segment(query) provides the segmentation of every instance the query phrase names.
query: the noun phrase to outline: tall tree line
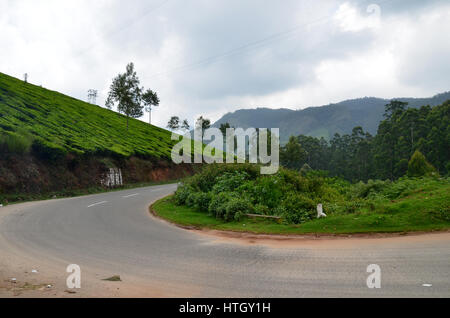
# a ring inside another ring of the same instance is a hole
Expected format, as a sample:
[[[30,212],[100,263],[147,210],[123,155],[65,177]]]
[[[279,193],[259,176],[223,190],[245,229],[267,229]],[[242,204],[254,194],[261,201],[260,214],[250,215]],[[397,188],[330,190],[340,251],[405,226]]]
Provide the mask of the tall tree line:
[[[384,119],[379,126],[377,135],[373,136],[359,127],[355,127],[351,134],[340,135],[336,133],[330,141],[302,135],[292,138],[281,150],[281,163],[289,168],[299,169],[307,163],[313,170],[327,170],[331,176],[339,176],[352,181],[375,179],[396,179],[406,174],[408,167],[408,162],[417,149],[424,154],[427,159],[440,173],[444,175],[450,172],[450,100],[436,107],[424,106],[420,108],[408,108],[407,103],[393,101],[385,107]]]

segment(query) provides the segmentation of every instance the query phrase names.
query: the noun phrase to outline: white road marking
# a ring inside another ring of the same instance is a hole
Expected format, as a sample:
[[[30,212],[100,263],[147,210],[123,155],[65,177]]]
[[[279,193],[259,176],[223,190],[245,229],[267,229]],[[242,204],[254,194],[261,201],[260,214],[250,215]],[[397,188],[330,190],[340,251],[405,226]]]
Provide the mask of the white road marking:
[[[432,284],[424,284],[421,286],[426,287],[432,287]]]
[[[107,201],[101,201],[103,202],[99,202],[88,206],[88,208],[89,208],[102,204],[107,203]]]
[[[140,194],[138,193],[134,194],[128,195],[127,196],[123,196],[123,198],[128,198],[132,197],[137,196]]]

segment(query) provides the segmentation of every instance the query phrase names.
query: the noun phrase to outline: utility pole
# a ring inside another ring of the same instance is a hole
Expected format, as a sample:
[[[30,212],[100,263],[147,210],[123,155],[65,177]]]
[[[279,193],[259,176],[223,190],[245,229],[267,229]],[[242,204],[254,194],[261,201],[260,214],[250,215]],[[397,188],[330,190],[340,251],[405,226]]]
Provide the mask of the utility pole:
[[[26,72],[24,75],[24,82],[27,83],[28,83],[28,75]]]
[[[98,91],[97,90],[89,89],[88,92],[88,103],[96,105],[96,100],[98,93]]]

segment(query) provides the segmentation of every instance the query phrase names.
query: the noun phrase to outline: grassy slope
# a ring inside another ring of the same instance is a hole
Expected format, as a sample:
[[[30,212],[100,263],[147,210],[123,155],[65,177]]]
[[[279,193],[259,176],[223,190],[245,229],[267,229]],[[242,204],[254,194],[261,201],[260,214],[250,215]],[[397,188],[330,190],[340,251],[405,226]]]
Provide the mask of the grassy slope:
[[[221,230],[241,231],[258,233],[277,234],[291,234],[324,233],[340,234],[382,232],[428,231],[450,229],[450,218],[447,210],[450,199],[450,184],[445,184],[438,187],[423,188],[407,197],[396,201],[389,201],[379,206],[373,211],[363,210],[353,214],[335,215],[323,219],[315,220],[299,225],[291,225],[279,224],[273,221],[246,219],[240,222],[227,223],[187,207],[174,205],[172,201],[167,198],[159,201],[152,207],[158,215],[172,222],[180,225]]]
[[[131,118],[128,132],[126,128],[126,117],[109,110],[77,100],[68,96],[33,85],[0,73],[0,134],[21,132],[25,130],[33,134],[35,138],[43,139],[47,147],[63,149],[67,152],[82,154],[87,153],[112,154],[126,157],[136,154],[158,158],[169,158],[171,149],[173,144],[170,132]]]

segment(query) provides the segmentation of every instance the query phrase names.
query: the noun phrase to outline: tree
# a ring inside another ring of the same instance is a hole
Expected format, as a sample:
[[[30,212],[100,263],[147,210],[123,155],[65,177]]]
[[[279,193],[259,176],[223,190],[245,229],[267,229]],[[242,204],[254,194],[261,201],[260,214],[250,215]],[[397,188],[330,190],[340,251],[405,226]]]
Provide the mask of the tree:
[[[405,111],[408,105],[408,103],[395,100],[392,100],[389,104],[385,105],[385,110],[384,117],[388,119],[392,119],[391,118],[400,114],[404,111]]]
[[[296,137],[291,136],[288,143],[283,147],[281,148],[280,157],[281,162],[284,167],[292,169],[300,169],[304,164],[307,157],[306,151],[302,148]]]
[[[190,126],[189,123],[187,119],[186,119],[182,122],[181,129],[182,129],[186,131],[189,131],[190,130]]]
[[[110,91],[106,101],[106,107],[110,109],[117,103],[117,108],[119,112],[125,114],[127,118],[127,131],[129,126],[129,117],[138,118],[143,116],[143,106],[141,105],[142,97],[142,88],[140,88],[140,81],[135,72],[133,63],[129,63],[126,68],[126,72],[115,77],[110,87]]]
[[[196,128],[198,128],[202,130],[202,137],[203,137],[205,130],[209,129],[211,126],[211,121],[208,119],[203,118],[203,116],[200,116],[197,120],[196,124]]]
[[[159,106],[160,102],[160,100],[157,95],[158,94],[150,89],[149,89],[142,95],[142,99],[144,103],[145,109],[148,113],[149,111],[149,124],[151,124],[152,118],[151,114],[152,110],[152,107],[157,106]]]
[[[427,161],[425,157],[421,152],[417,150],[413,155],[408,165],[408,173],[407,173],[409,177],[418,177],[430,175],[436,173],[436,169]]]
[[[225,139],[226,135],[226,132],[228,128],[231,128],[231,125],[227,122],[228,123],[223,123],[221,124],[219,129],[220,129]]]
[[[180,120],[178,116],[172,116],[167,125],[167,128],[171,130],[178,130],[180,127]]]

